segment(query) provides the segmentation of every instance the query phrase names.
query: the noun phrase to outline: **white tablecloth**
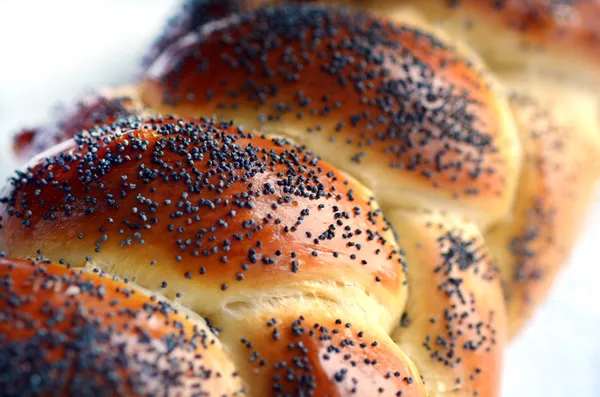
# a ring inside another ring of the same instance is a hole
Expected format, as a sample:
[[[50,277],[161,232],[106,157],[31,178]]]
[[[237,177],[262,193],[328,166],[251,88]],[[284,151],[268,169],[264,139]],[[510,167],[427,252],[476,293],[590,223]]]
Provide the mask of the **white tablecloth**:
[[[11,160],[8,155],[9,135],[21,126],[34,125],[43,120],[57,100],[68,102],[82,93],[84,89],[129,82],[135,74],[139,58],[162,25],[175,0],[116,0],[40,1],[0,0],[0,177],[4,180],[11,170]],[[529,327],[512,345],[507,352],[503,388],[505,397],[522,396],[558,396],[600,397],[600,263],[595,247],[600,241],[600,204],[597,209],[589,218],[586,231],[575,252],[570,263],[553,289],[546,304],[540,310]]]

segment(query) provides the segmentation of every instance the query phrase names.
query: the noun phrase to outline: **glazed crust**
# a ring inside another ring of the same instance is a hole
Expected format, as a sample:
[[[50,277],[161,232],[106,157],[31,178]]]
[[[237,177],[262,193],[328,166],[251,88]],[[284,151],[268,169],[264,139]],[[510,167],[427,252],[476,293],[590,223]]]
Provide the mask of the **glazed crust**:
[[[104,270],[178,302],[209,320],[207,327],[217,334],[242,378],[252,394],[379,395],[497,395],[507,326],[497,259],[508,305],[510,335],[514,335],[544,295],[572,247],[598,174],[596,129],[556,104],[564,97],[530,94],[535,90],[520,81],[510,83],[524,92],[509,98],[472,53],[405,11],[386,14],[393,22],[349,9],[296,5],[257,10],[206,24],[208,19],[255,6],[249,2],[204,3],[202,18],[180,16],[157,44],[151,65],[139,85],[87,100],[53,129],[20,138],[17,147],[25,157],[49,147],[15,175],[0,201],[0,248],[16,258],[42,255],[67,266]],[[235,120],[235,124],[191,116],[202,115]]]
[[[410,267],[407,277],[410,294],[401,321],[392,336],[405,353],[412,358],[423,376],[427,391],[432,395],[439,393],[445,396],[499,396],[504,346],[506,342],[506,320],[499,272],[476,226],[449,216],[401,211],[388,211],[390,219],[399,230],[398,235]],[[419,288],[420,285],[428,285],[428,288]]]
[[[134,287],[98,274],[86,273],[50,263],[0,258],[0,355],[3,359],[0,386],[3,396],[48,396],[52,395],[103,396],[199,395],[238,396],[243,394],[244,388],[222,346],[203,320],[195,321],[185,316],[172,306],[145,295]]]
[[[405,265],[390,228],[369,191],[357,182],[311,154],[284,142],[246,134],[237,127],[205,120],[194,122],[173,118],[139,120],[124,120],[108,128],[96,127],[88,134],[78,136],[71,145],[55,155],[45,154],[26,171],[30,178],[15,178],[7,195],[0,231],[0,246],[5,246],[14,257],[28,256],[39,250],[46,257],[80,266],[88,262],[173,298],[182,292],[181,301],[196,311],[209,315],[230,304],[259,297],[312,293],[338,300],[352,296],[359,307],[387,330],[398,317],[406,294],[404,283]]]
[[[111,279],[103,274],[72,269],[47,262],[0,258],[0,335],[2,356],[10,358],[8,367],[4,367],[0,384],[6,396],[54,395],[107,396],[195,395],[216,396],[268,395],[270,389],[274,395],[367,395],[421,397],[426,396],[418,371],[388,335],[375,326],[364,331],[351,323],[318,311],[296,315],[279,310],[277,318],[268,313],[250,316],[240,322],[241,310],[236,316],[222,315],[225,331],[217,338],[219,332],[194,314],[184,316],[185,309],[147,295],[136,286]],[[223,340],[232,354],[226,355],[219,339]],[[229,357],[240,365],[241,371],[235,371]],[[32,376],[40,379],[36,386],[30,382]],[[250,390],[241,384],[248,382]]]
[[[599,147],[595,131],[597,127],[595,112],[583,115],[580,108],[588,108],[595,100],[578,92],[565,101],[569,90],[564,86],[551,85],[549,81],[534,81],[524,76],[517,81],[503,73],[502,78],[510,87],[519,87],[519,97],[524,91],[529,96],[544,98],[536,115],[530,114],[531,102],[516,104],[513,97],[510,117],[516,119],[520,144],[504,144],[495,154],[511,160],[504,162],[513,167],[499,168],[515,170],[520,160],[510,159],[515,147],[523,147],[523,169],[516,173],[508,173],[510,181],[503,185],[496,182],[486,186],[503,187],[508,205],[503,215],[493,221],[483,222],[472,210],[485,201],[474,202],[467,197],[460,197],[455,189],[460,186],[460,180],[477,191],[478,182],[468,178],[459,178],[452,168],[439,173],[428,174],[430,169],[421,170],[421,177],[427,175],[434,184],[440,188],[436,201],[430,205],[420,190],[416,192],[409,178],[398,181],[402,189],[394,189],[394,180],[381,164],[384,157],[371,149],[377,147],[378,142],[371,146],[365,142],[371,132],[376,132],[379,125],[375,123],[360,124],[350,133],[343,129],[327,139],[328,124],[331,117],[344,120],[335,110],[327,109],[326,121],[322,121],[322,107],[312,105],[319,96],[309,94],[316,88],[331,87],[332,84],[316,82],[317,66],[328,67],[335,63],[326,58],[306,65],[299,61],[296,50],[292,51],[287,36],[283,45],[289,53],[287,65],[302,65],[295,75],[296,81],[277,81],[277,73],[267,79],[252,72],[269,64],[270,60],[287,59],[285,55],[278,54],[275,50],[264,51],[259,65],[242,59],[235,49],[254,44],[260,49],[261,44],[254,43],[252,37],[244,32],[244,39],[235,38],[250,23],[242,20],[233,22],[240,30],[230,29],[226,22],[221,22],[206,30],[190,36],[171,48],[150,72],[153,77],[147,85],[142,87],[142,97],[154,107],[190,114],[210,112],[239,121],[262,130],[292,136],[359,178],[372,188],[379,200],[389,208],[406,207],[415,207],[456,212],[456,208],[438,199],[449,191],[460,204],[469,205],[467,214],[459,212],[463,217],[477,221],[485,235],[490,241],[492,254],[499,260],[503,273],[506,297],[509,302],[510,336],[515,335],[547,292],[561,266],[565,264],[573,247],[594,190],[598,174],[594,159]],[[424,164],[436,164],[442,152],[438,151],[434,157],[429,150],[434,140],[421,145],[410,146],[406,153],[393,152],[410,161],[403,164],[402,172],[420,170],[411,161],[416,158],[423,159]],[[392,2],[377,2],[372,9],[384,12],[386,16],[426,33],[428,28],[422,28],[422,22],[410,16],[400,6],[394,14],[389,12]],[[225,78],[212,80],[196,78],[200,72],[191,71],[192,64],[201,64],[208,74],[211,66],[213,47],[222,57],[219,70],[230,70]],[[532,229],[537,230],[543,225],[549,236],[546,243],[537,248],[535,258],[526,258],[532,251],[521,246],[521,254],[517,245],[530,244]],[[426,59],[435,65],[435,55],[448,60],[439,47],[428,47],[421,42],[419,49],[426,48],[425,55],[417,52],[421,60]],[[294,101],[270,103],[271,99],[283,99],[286,83],[292,86],[304,96]],[[482,69],[467,48],[452,49],[471,61],[468,66],[474,73]],[[252,92],[245,90],[242,81],[249,82],[265,89],[262,96],[252,97]],[[547,187],[551,180],[561,180],[561,185],[573,187],[551,194]],[[465,76],[464,70],[451,76],[443,70],[456,72],[456,65],[438,71],[454,84],[458,76]],[[532,168],[532,163],[540,164],[540,156],[557,164],[543,171]],[[454,164],[464,165],[463,159],[472,155],[465,147],[461,145],[460,154],[452,159]],[[339,108],[343,110],[353,94],[340,88]],[[410,46],[409,34],[404,32],[395,38],[412,51],[417,45]],[[548,144],[535,144],[525,136],[548,136]],[[161,84],[165,88],[161,104],[152,101],[161,93],[154,89]],[[205,90],[210,93],[210,100],[198,100],[197,94]],[[304,97],[307,104],[298,115],[294,113]],[[268,89],[270,81],[276,81],[277,91],[274,95]],[[556,221],[548,221],[548,215],[559,211]],[[226,38],[226,43],[211,44],[213,39]],[[479,194],[477,200],[487,199],[494,194]],[[552,203],[550,208],[542,209],[541,201]],[[452,183],[444,183],[444,174],[451,176]],[[493,89],[489,88],[493,94],[502,96],[506,94]],[[307,125],[305,134],[299,130],[298,125]],[[355,145],[359,147],[359,152],[347,151]],[[237,81],[231,77],[234,72],[243,80]],[[342,158],[339,153],[348,153],[350,160]],[[363,106],[366,95],[359,90]],[[487,183],[490,179],[485,176],[478,181]],[[223,98],[214,105],[209,104],[216,98]],[[169,83],[178,88],[174,91],[169,90]],[[382,152],[390,155],[389,145]],[[243,88],[227,90],[231,85]],[[570,143],[564,145],[556,142],[566,140]],[[269,33],[277,32],[276,28],[270,27]],[[519,186],[514,191],[505,186]],[[354,130],[359,132],[359,141],[355,137]],[[385,84],[375,84],[368,80],[375,88]],[[495,216],[496,212],[489,212],[486,216]],[[187,92],[190,97],[184,98],[182,92]],[[313,119],[317,120],[316,128],[312,126]],[[215,81],[217,86],[205,87]],[[344,134],[343,140],[334,135]],[[553,198],[558,194],[565,199]],[[192,47],[197,53],[190,55]],[[570,117],[563,117],[567,113],[573,113]],[[540,123],[541,117],[549,120]],[[262,86],[256,81],[267,82]],[[255,65],[255,69],[249,68],[249,64]],[[288,119],[299,118],[292,123]],[[361,26],[359,21],[352,26]],[[345,55],[340,51],[340,60]],[[404,194],[411,194],[407,200]],[[251,117],[259,117],[258,122]],[[309,73],[311,66],[315,71]],[[417,153],[412,155],[411,148]],[[325,40],[320,39],[323,46]],[[227,110],[232,105],[233,110]]]
[[[270,134],[282,134],[319,151],[324,159],[354,175],[373,190],[381,202],[459,211],[483,224],[488,224],[504,216],[511,204],[518,172],[519,144],[507,104],[496,92],[491,80],[448,42],[417,24],[393,24],[341,8],[289,6],[259,10],[207,26],[198,34],[190,34],[167,50],[150,69],[140,88],[143,102],[159,112],[187,115],[212,114]]]
[[[210,319],[223,328],[220,338],[233,350],[243,377],[248,380],[250,392],[261,396],[260,391],[272,390],[280,395],[303,396],[307,395],[328,396],[398,396],[423,397],[427,396],[420,374],[410,358],[403,352],[381,328],[362,322],[356,312],[345,311],[322,302],[303,301],[302,311],[298,313],[298,301],[291,301],[281,303],[276,311],[265,310],[264,305],[254,305],[238,311],[234,316],[228,313]]]
[[[127,119],[107,127],[97,127],[42,155],[14,180],[3,200],[0,246],[13,256],[42,255],[68,265],[99,268],[161,293],[209,319],[211,327],[218,330],[250,391],[310,391],[343,396],[352,394],[422,396],[439,390],[426,385],[437,362],[420,345],[412,347],[421,361],[417,367],[388,335],[400,324],[409,287],[406,280],[407,263],[391,229],[370,192],[358,182],[304,150],[282,140],[255,136],[227,123],[167,117],[163,119]],[[483,366],[490,371],[481,376],[494,388],[500,373],[487,365],[488,356],[467,353],[455,374]],[[428,300],[431,279],[413,280],[414,294]],[[398,217],[395,228],[409,235],[421,232],[410,222]],[[500,355],[503,349],[503,331],[498,331],[499,344],[487,340],[485,347]],[[502,312],[498,321],[486,317],[486,334],[504,325]],[[447,299],[430,303],[436,313],[453,308]],[[437,331],[437,324],[415,328],[422,338]],[[481,297],[481,316],[488,316],[488,301]],[[479,316],[479,301],[470,303],[477,312],[469,320]],[[286,365],[299,375],[290,379]],[[423,385],[419,365],[425,369]],[[492,302],[502,307],[501,297]],[[286,346],[297,346],[289,351],[281,349]],[[464,337],[476,340],[470,333]]]

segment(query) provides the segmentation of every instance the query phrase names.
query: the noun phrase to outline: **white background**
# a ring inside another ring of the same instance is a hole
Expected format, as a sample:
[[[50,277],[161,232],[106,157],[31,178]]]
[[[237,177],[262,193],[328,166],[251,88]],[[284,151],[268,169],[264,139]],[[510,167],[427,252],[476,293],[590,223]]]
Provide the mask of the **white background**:
[[[90,88],[126,83],[134,79],[140,58],[172,10],[176,0],[120,0],[38,1],[0,0],[0,183],[12,170],[9,148],[10,135],[20,127],[35,125],[45,119],[57,101],[68,102]],[[600,195],[595,210],[588,220],[587,227],[570,263],[553,289],[546,304],[541,308],[529,327],[512,345],[507,352],[503,386],[503,396],[561,396],[600,397],[600,264],[596,249],[600,242]]]

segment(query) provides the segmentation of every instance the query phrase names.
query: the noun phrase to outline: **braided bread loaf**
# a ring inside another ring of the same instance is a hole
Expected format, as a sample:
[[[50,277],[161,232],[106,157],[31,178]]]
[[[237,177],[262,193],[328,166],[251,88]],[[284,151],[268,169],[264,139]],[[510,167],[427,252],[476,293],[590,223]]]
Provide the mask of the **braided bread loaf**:
[[[411,12],[395,13],[393,22],[356,10],[334,7],[290,5],[241,13],[197,28],[193,22],[175,23],[147,59],[151,65],[137,84],[88,98],[56,125],[21,134],[14,145],[21,158],[37,156],[12,178],[0,202],[0,248],[11,258],[0,262],[3,281],[0,285],[0,337],[12,368],[0,385],[11,396],[31,389],[31,394],[86,395],[307,395],[498,396],[503,350],[508,337],[519,329],[546,292],[573,245],[597,178],[598,139],[593,117],[576,117],[538,85],[506,73],[499,83],[469,49],[431,27]],[[258,4],[242,3],[211,8],[218,17]],[[573,103],[588,104],[575,89]],[[519,93],[509,93],[504,85],[519,87]]]

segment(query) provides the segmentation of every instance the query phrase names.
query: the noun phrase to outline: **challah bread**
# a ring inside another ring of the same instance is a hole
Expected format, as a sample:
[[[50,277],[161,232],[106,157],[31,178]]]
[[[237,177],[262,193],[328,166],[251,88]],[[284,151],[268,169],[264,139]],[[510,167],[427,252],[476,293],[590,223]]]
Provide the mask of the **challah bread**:
[[[547,87],[504,74],[501,79],[524,93],[509,96],[471,52],[409,13],[396,14],[394,23],[353,9],[290,5],[256,10],[197,27],[172,25],[172,39],[161,41],[153,63],[138,83],[124,89],[105,91],[66,115],[58,125],[20,138],[22,159],[47,148],[16,174],[0,202],[0,249],[15,258],[42,256],[74,268],[95,269],[127,279],[139,293],[164,296],[207,319],[211,329],[218,334],[227,358],[250,395],[313,395],[497,396],[507,324],[501,280],[506,294],[510,334],[515,334],[545,293],[572,246],[597,177],[597,137],[594,123],[578,117],[589,109],[573,111],[545,95]],[[192,117],[212,114],[236,124]]]
[[[166,302],[159,301],[128,285],[101,275],[43,262],[0,258],[0,350],[2,374],[0,378],[0,388],[3,396],[149,396],[204,395],[237,396],[245,395],[241,380],[219,341],[209,328],[204,320],[194,315],[188,316]]]
[[[320,70],[329,60],[322,54],[307,67],[287,61],[302,72],[298,81],[284,82],[281,76],[261,75],[253,78],[265,87],[277,87],[277,92],[253,95],[232,90],[250,71],[235,67],[235,61],[256,67],[241,59],[219,59],[227,48],[236,49],[235,43],[220,43],[242,23],[235,17],[208,27],[205,32],[192,34],[173,45],[151,70],[151,77],[129,91],[137,108],[148,114],[159,111],[189,114],[218,114],[266,132],[287,135],[308,146],[342,168],[351,172],[375,191],[378,200],[391,208],[402,207],[424,208],[431,211],[448,210],[478,223],[482,233],[494,240],[493,250],[503,271],[507,297],[518,310],[509,310],[511,335],[517,332],[549,287],[559,267],[565,262],[582,218],[583,202],[590,201],[597,174],[590,155],[583,156],[580,161],[571,161],[580,155],[578,149],[560,157],[567,167],[577,164],[581,177],[570,179],[579,201],[563,200],[552,205],[571,218],[572,227],[553,222],[544,222],[549,234],[566,233],[560,254],[553,261],[537,260],[555,249],[553,244],[547,245],[536,257],[536,277],[529,277],[528,285],[535,281],[536,297],[526,292],[521,273],[523,255],[514,253],[514,242],[522,239],[533,225],[526,209],[531,207],[530,196],[516,193],[525,191],[538,192],[547,182],[531,186],[519,169],[522,158],[527,167],[540,154],[537,145],[522,144],[527,151],[521,155],[519,139],[529,136],[531,129],[542,130],[546,124],[539,122],[541,115],[563,125],[562,130],[570,130],[572,144],[591,154],[598,147],[590,103],[575,88],[567,104],[554,102],[545,97],[551,82],[533,82],[520,75],[502,75],[505,82],[546,102],[542,111],[533,119],[527,107],[506,105],[505,89],[497,86],[469,50],[462,47],[458,55],[449,41],[433,34],[420,19],[408,20],[399,27],[379,23],[365,15],[347,11],[338,11],[340,24],[361,26],[356,21],[370,21],[376,26],[369,32],[353,32],[353,39],[368,38],[371,44],[345,49],[356,59],[364,49],[369,71],[355,89],[348,84],[344,87],[337,81],[344,72],[333,75]],[[411,72],[430,69],[419,79],[404,75],[395,66],[377,65],[377,59],[368,59],[370,47],[393,54],[395,44],[386,37],[390,35],[403,44],[403,58],[387,56],[405,69],[415,59]],[[436,85],[449,90],[466,85],[466,102],[471,113],[462,113],[452,110],[462,105],[453,97],[433,110],[428,102]],[[100,120],[110,120],[115,111],[96,106],[95,111],[67,116],[87,128]],[[278,11],[283,21],[286,8],[264,12],[244,17],[269,19],[274,25]],[[48,148],[77,130],[59,128],[58,139],[38,139]],[[271,36],[285,36],[287,29],[282,22],[277,28],[264,23],[260,29],[271,31]],[[540,175],[540,181],[550,181],[555,177],[554,168]],[[266,59],[275,64],[279,59],[269,49]],[[185,55],[203,50],[202,60]],[[403,92],[388,89],[396,84],[407,86]],[[261,30],[251,39],[261,44]],[[485,114],[487,132],[480,129]],[[541,142],[547,134],[534,133]],[[348,79],[360,76],[350,70]],[[197,100],[206,94],[210,94],[210,100]],[[295,46],[309,45],[296,39]],[[376,70],[383,78],[370,77]],[[472,136],[460,136],[465,128]],[[453,134],[437,133],[452,128]],[[348,38],[339,32],[340,42]],[[366,94],[377,97],[368,102]],[[405,102],[412,105],[402,112]],[[495,237],[503,229],[503,238]],[[243,25],[252,27],[251,19]],[[312,11],[323,13],[322,7]],[[197,72],[199,62],[204,69]],[[172,94],[177,87],[181,94]],[[257,57],[251,62],[262,63]]]
[[[441,243],[432,256],[414,256],[412,265],[404,260],[404,253],[369,189],[312,154],[281,139],[256,136],[231,125],[168,118],[120,120],[109,127],[95,127],[61,147],[46,152],[15,177],[3,201],[0,245],[12,256],[40,255],[74,267],[99,268],[167,297],[209,319],[220,335],[251,395],[287,393],[304,396],[311,391],[316,395],[338,394],[423,396],[454,389],[457,395],[485,390],[496,396],[506,329],[500,282],[486,262],[485,247],[471,241],[473,232],[459,221],[454,222],[452,241]],[[417,241],[438,238],[400,217],[394,227]],[[416,366],[390,338],[392,331],[395,337],[416,341],[412,351],[426,366]],[[431,335],[449,340],[447,349],[432,357],[422,345]],[[416,327],[406,323],[404,312],[427,319],[426,325],[415,318]],[[417,313],[406,307],[406,295],[420,301]],[[413,279],[409,266],[433,271],[416,271]],[[451,320],[452,331],[439,327]],[[436,275],[432,268],[439,266],[444,270]],[[442,293],[430,294],[438,285]]]

